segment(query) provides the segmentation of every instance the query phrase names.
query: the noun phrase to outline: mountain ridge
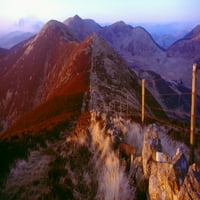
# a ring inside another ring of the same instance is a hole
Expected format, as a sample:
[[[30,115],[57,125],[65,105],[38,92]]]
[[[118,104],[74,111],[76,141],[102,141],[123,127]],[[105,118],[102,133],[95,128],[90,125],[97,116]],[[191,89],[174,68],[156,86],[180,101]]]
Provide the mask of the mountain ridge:
[[[28,127],[31,129],[27,132],[34,134],[35,130],[39,131],[37,127],[44,128],[48,125],[48,120],[53,120],[60,123],[65,118],[61,117],[83,112],[93,109],[101,111],[107,110],[111,104],[117,104],[119,110],[119,99],[126,98],[126,95],[129,94],[129,110],[137,111],[140,106],[134,85],[138,87],[138,81],[136,76],[121,58],[103,38],[96,34],[91,35],[80,43],[68,29],[65,29],[65,25],[54,21],[49,21],[33,39],[28,41],[17,48],[15,52],[19,51],[19,60],[10,67],[6,73],[2,75],[0,91],[1,95],[0,100],[2,117],[5,121],[0,121],[4,131],[14,123],[14,125],[7,131],[6,135],[12,135],[16,133],[27,131]],[[115,78],[120,74],[120,79]],[[4,86],[7,81],[10,83]],[[72,106],[72,110],[67,108]],[[6,60],[9,60],[9,54],[8,56]],[[16,72],[20,72],[19,76]],[[15,101],[11,101],[14,97]],[[157,102],[154,98],[153,102]],[[62,107],[66,104],[66,108]],[[54,41],[51,43],[48,41]],[[13,77],[14,73],[15,79]]]

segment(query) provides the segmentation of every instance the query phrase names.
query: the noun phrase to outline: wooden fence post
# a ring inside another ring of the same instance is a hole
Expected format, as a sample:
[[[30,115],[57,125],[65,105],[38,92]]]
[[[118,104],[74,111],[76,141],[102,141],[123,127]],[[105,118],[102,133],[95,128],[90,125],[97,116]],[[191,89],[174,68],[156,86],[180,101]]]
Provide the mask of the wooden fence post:
[[[142,79],[142,103],[141,107],[142,105],[141,110],[141,115],[142,125],[144,123],[144,119],[145,105],[145,79]]]
[[[190,132],[190,146],[191,148],[190,161],[191,165],[194,161],[194,142],[195,144],[194,136],[195,132],[196,118],[196,104],[197,88],[197,68],[198,68],[197,64],[193,64],[192,77],[192,87],[191,104],[191,115]]]

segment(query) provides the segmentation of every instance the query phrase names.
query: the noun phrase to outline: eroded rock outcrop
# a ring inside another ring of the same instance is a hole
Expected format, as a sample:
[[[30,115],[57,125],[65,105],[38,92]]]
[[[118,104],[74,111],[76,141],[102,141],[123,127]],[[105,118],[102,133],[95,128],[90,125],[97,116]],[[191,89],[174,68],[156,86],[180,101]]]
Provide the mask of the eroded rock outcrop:
[[[180,200],[184,199],[185,200],[196,200],[200,199],[200,169],[194,164],[190,166],[187,174],[182,185],[178,194],[178,199]]]
[[[144,175],[146,179],[149,179],[151,173],[151,169],[152,161],[155,160],[156,160],[156,152],[161,152],[162,148],[161,146],[160,139],[159,139],[156,131],[155,131],[153,126],[147,130],[147,131],[144,136],[144,139],[142,153],[142,158],[143,169]]]
[[[148,184],[148,195],[150,200],[195,200],[200,198],[200,171],[195,164],[194,164],[189,167],[188,162],[186,156],[182,153],[180,149],[178,149],[173,157],[169,157],[162,152],[161,140],[158,136],[155,126],[151,126],[146,132],[144,136],[144,140],[142,154],[142,164],[144,176]]]

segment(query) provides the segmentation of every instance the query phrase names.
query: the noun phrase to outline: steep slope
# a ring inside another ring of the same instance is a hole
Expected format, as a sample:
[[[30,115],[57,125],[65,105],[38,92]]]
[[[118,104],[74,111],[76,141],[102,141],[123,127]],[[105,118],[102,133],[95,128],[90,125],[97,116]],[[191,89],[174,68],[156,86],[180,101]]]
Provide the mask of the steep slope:
[[[191,39],[196,40],[200,40],[200,25],[197,25],[193,30],[184,37],[184,39]]]
[[[0,93],[1,125],[3,130],[24,114],[36,106],[47,100],[55,89],[52,89],[59,87],[60,82],[63,81],[61,68],[65,69],[67,66],[65,62],[77,46],[76,40],[74,37],[63,24],[55,21],[51,21],[46,24],[38,35],[24,44],[23,43],[9,52],[1,61],[1,66]]]
[[[167,51],[167,60],[163,65],[163,74],[165,73],[167,78],[171,79],[172,80],[182,80],[182,81],[185,85],[186,86],[190,88],[191,86],[191,79],[192,67],[193,63],[195,63],[200,64],[200,54],[199,56],[200,48],[200,33],[199,26],[195,28],[187,35],[182,39],[173,44]],[[200,91],[200,88],[198,88],[198,91]]]
[[[164,53],[163,49],[156,44],[148,32],[144,29],[140,27],[138,27],[134,28],[128,25],[123,22],[118,22],[104,28],[100,33],[106,40],[110,42],[115,49],[119,52],[129,65],[133,65],[135,67],[140,67],[144,68],[149,69],[153,68],[156,65],[158,65]]]
[[[120,56],[109,46],[105,40],[98,36],[95,33],[92,37],[93,42],[92,61],[91,76],[90,74],[91,82],[91,102],[90,107],[100,111],[104,111],[109,110],[113,105],[113,110],[116,103],[116,110],[120,111],[120,103],[126,105],[127,94],[129,97],[130,109],[137,110],[138,111],[140,107],[138,90],[139,84],[138,86],[138,81],[136,76],[127,66],[122,60]]]
[[[134,67],[138,67],[148,69],[154,69],[161,61],[165,55],[165,53],[163,49],[155,43],[150,34],[144,29],[140,27],[133,28],[132,26],[128,25],[121,21],[105,27],[100,27],[98,24],[91,20],[82,19],[78,16],[74,16],[73,18],[69,18],[64,22],[78,37],[81,40],[93,33],[97,33],[110,43],[113,48],[123,57],[128,64]]]
[[[153,38],[156,42],[157,43],[162,47],[165,49],[169,48],[170,46],[178,40],[182,38],[187,34],[185,33],[189,33],[185,30],[184,30],[181,32],[173,33],[169,34],[171,33],[166,34],[168,33],[163,34],[155,33],[153,34],[152,32],[152,36]]]
[[[136,72],[137,76],[146,81],[145,84],[146,87],[151,93],[159,103],[162,107],[163,110],[165,110],[170,119],[177,119],[183,121],[188,121],[190,120],[191,102],[191,91],[190,89],[185,87],[182,82],[171,81],[167,81],[164,79],[158,74],[152,71],[136,70]],[[198,96],[197,101],[197,115],[199,115],[200,113],[200,99]],[[151,109],[159,109],[155,107]],[[199,121],[198,117],[197,120]]]
[[[200,49],[200,25],[198,25],[189,33],[182,39],[173,44],[168,50],[168,54],[171,55],[178,57],[182,57],[186,59],[192,60],[195,62],[200,62],[200,57],[199,53]]]
[[[9,126],[21,116],[23,116],[12,127],[7,130],[6,135],[20,134],[29,132],[33,134],[49,127],[55,127],[64,120],[65,121],[71,115],[90,110],[105,111],[133,113],[138,116],[140,112],[140,89],[137,77],[122,60],[120,56],[110,47],[104,39],[95,34],[90,36],[80,43],[75,42],[73,37],[63,24],[53,21],[47,24],[35,38],[25,44],[28,46],[20,57],[23,61],[18,61],[19,65],[15,65],[2,75],[2,83],[8,81],[10,84],[1,87],[2,91],[2,98],[1,102],[2,108],[2,129],[6,129],[5,125]],[[149,97],[150,101],[146,103],[147,113],[154,115],[166,115],[161,111],[155,112],[148,108],[148,105],[155,104],[159,106],[154,98]],[[49,41],[49,38],[55,42],[50,44],[45,42],[45,39]],[[17,77],[13,81],[13,74]],[[32,58],[38,62],[36,64]],[[20,70],[20,74],[16,73]]]
[[[74,15],[76,16],[66,19],[63,23],[65,24],[73,31],[80,40],[83,40],[90,35],[97,32],[102,29],[102,27],[94,21],[90,19],[84,19],[84,20],[77,15]]]
[[[144,29],[140,27],[133,27],[128,25],[121,21],[105,27],[100,28],[94,28],[91,30],[89,25],[87,25],[86,20],[82,19],[76,16],[74,18],[70,18],[66,24],[76,33],[80,40],[81,40],[91,33],[95,32],[103,37],[107,41],[111,44],[111,45],[123,58],[127,62],[130,67],[135,69],[150,70],[155,72],[161,75],[165,80],[170,81],[175,80],[179,82],[182,81],[185,87],[191,88],[191,67],[194,62],[199,63],[199,30],[198,26],[190,33],[184,38],[176,42],[170,47],[166,50],[164,50],[158,45],[154,41],[149,33]],[[83,26],[84,23],[84,28],[78,28]],[[96,25],[92,24],[96,27]]]

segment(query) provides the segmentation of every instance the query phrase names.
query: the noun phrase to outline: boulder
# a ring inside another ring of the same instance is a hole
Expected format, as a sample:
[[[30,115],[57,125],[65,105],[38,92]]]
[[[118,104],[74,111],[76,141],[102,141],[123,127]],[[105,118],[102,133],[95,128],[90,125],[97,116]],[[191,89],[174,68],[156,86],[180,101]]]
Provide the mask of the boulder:
[[[162,163],[153,161],[152,164],[151,168],[151,172],[149,180],[149,187],[148,191],[149,193],[149,199],[152,200],[175,200],[178,192],[178,182],[176,178],[175,171],[173,165],[169,163]]]
[[[187,183],[185,183],[185,186],[182,185],[186,178],[185,179],[188,169],[188,163],[186,158],[184,154],[179,151],[181,150],[177,149],[177,151],[175,155],[170,162],[159,162],[153,161],[151,167],[151,171],[149,181],[149,199],[152,200],[176,200],[180,199],[181,200],[186,199],[181,197],[183,197],[188,193],[190,194],[192,192],[189,192],[184,188],[187,188]],[[197,189],[193,190],[197,192]],[[191,180],[190,178],[188,181]],[[193,175],[195,174],[194,172]]]

